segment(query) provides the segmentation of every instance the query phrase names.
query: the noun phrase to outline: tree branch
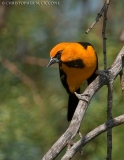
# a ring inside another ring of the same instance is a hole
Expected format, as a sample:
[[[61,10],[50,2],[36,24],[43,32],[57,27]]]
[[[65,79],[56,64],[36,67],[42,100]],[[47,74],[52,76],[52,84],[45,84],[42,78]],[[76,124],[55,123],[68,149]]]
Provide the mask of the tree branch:
[[[111,0],[106,0],[105,5],[105,7],[103,21],[102,35],[103,41],[103,47],[104,63],[104,70],[108,69],[107,68],[107,63],[106,48],[106,41],[107,39],[105,34],[106,32],[106,27],[107,17],[107,13],[110,1]],[[109,74],[108,92],[108,99],[107,103],[108,101],[107,110],[107,121],[111,120],[112,118],[112,114],[113,98],[113,79],[111,77],[111,71]],[[112,129],[108,129],[107,132],[107,158],[105,159],[110,160],[111,160],[112,152]]]
[[[106,13],[106,9],[108,9],[108,6],[110,2],[110,0],[106,0],[106,1],[100,11],[97,15],[96,19],[95,20],[91,25],[86,31],[87,32],[84,32],[88,34],[91,30],[96,24],[102,16],[105,11]]]
[[[82,147],[83,147],[89,142],[93,139],[98,136],[102,133],[106,131],[111,128],[115,127],[124,123],[124,114],[122,115],[110,120],[107,122],[99,126],[91,131],[87,134],[81,139],[74,144],[71,148],[72,149],[68,150],[61,160],[68,160],[72,158],[75,154],[76,152],[80,151]]]
[[[96,19],[95,20],[91,25],[86,31],[85,33],[87,33],[87,35],[96,24],[102,16],[104,12],[105,8],[105,3],[100,11],[97,15]]]
[[[107,39],[105,35],[106,29],[107,15],[108,8],[110,3],[110,0],[106,0],[105,5],[104,3],[105,6],[104,11],[103,24],[102,32],[103,42],[103,48],[104,62],[104,70],[108,69],[107,68],[107,64],[106,51],[106,39]]]
[[[112,118],[112,114],[113,100],[113,82],[114,82],[112,78],[111,80],[111,72],[109,77],[108,92],[108,99],[107,103],[108,101],[107,110],[107,121],[111,120]],[[107,158],[105,159],[110,160],[111,160],[112,152],[112,129],[110,128],[108,128],[107,133]]]
[[[82,120],[85,114],[88,107],[88,106],[87,102],[80,100],[77,107],[71,122],[68,128],[65,132],[56,142],[48,151],[44,156],[42,159],[43,160],[52,160],[56,158],[57,156],[63,149],[68,143],[70,141],[74,138],[79,130]],[[107,85],[108,81],[104,76],[100,76],[100,74],[86,89],[83,94],[89,94],[90,96],[88,100],[88,102],[90,102],[95,93],[104,85]],[[109,74],[110,71],[111,73],[111,77],[114,81],[118,75],[119,75],[121,71],[123,66],[124,66],[124,59],[122,59],[122,55],[124,55],[124,46],[116,58],[114,62],[111,67],[107,70]]]

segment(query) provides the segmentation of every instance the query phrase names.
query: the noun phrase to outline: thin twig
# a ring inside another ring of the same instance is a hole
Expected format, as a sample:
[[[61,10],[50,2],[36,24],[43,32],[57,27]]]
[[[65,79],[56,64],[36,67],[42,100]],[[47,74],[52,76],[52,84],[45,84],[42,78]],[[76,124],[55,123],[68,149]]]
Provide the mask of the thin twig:
[[[88,34],[90,31],[92,29],[102,16],[104,12],[106,7],[106,3],[105,2],[102,8],[98,14],[97,15],[96,19],[95,20],[91,25],[86,31],[87,32],[84,32]]]
[[[103,42],[103,47],[104,61],[104,70],[108,69],[107,68],[107,64],[106,51],[106,39],[105,32],[106,28],[107,14],[108,9],[110,2],[110,0],[106,0],[102,8],[98,14],[97,15],[96,19],[95,20],[91,25],[86,31],[87,35],[89,33],[91,29],[92,29],[102,16],[104,13],[103,26],[102,32]]]
[[[107,41],[106,34],[106,27],[107,17],[107,13],[110,1],[111,0],[106,0],[105,5],[105,7],[103,21],[102,35],[103,41],[103,47],[104,63],[104,70],[108,69],[107,68],[107,63],[106,48],[106,39]],[[111,72],[110,72],[109,76],[110,80],[109,78],[108,89],[108,98],[107,113],[107,121],[111,120],[112,118],[112,113],[113,97],[113,79],[111,77]],[[107,158],[105,159],[110,160],[112,159],[112,129],[108,129],[107,132]]]
[[[106,28],[107,14],[107,9],[105,13],[104,11],[104,16],[103,25],[102,32],[103,44],[103,48],[104,62],[104,70],[108,69],[107,68],[107,64],[106,51],[106,41],[107,39],[105,35]]]
[[[107,68],[107,64],[106,51],[106,41],[107,39],[105,34],[106,30],[107,14],[107,13],[110,2],[109,0],[106,0],[104,9],[104,13],[103,24],[102,32],[103,42],[103,48],[104,62],[104,70],[108,69]]]
[[[113,79],[111,79],[111,72],[109,78],[110,76],[110,79],[108,85],[108,98],[107,103],[108,101],[107,110],[107,121],[111,120],[112,118],[112,114],[113,100]],[[105,159],[110,160],[112,159],[112,130],[110,127],[107,131],[107,158]]]

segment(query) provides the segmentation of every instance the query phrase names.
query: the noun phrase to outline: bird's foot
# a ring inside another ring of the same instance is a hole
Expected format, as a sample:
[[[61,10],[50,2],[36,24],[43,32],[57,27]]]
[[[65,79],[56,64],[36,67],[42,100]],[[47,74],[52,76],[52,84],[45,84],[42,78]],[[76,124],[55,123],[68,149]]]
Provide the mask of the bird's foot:
[[[66,153],[69,149],[70,151],[70,148],[74,145],[74,141],[73,140],[69,140],[71,141],[68,141],[67,148],[67,150]],[[78,131],[78,134],[81,140],[82,136],[83,137],[80,131]],[[81,149],[79,149],[79,152],[82,156],[83,154],[83,150]]]
[[[96,70],[95,74],[96,73],[98,75],[100,75],[104,77],[108,80],[109,80],[109,77],[107,73],[109,71],[104,70],[106,71]]]
[[[90,94],[79,94],[75,92],[74,93],[78,99],[84,101],[88,103],[88,99],[85,97],[90,97]]]
[[[82,135],[80,131],[78,131],[78,134],[80,138],[81,140],[83,136]],[[79,149],[80,154],[83,155],[83,150],[81,149]]]
[[[83,137],[80,131],[78,131],[79,137],[82,138]]]
[[[70,140],[67,145],[67,152],[74,144],[73,140]]]

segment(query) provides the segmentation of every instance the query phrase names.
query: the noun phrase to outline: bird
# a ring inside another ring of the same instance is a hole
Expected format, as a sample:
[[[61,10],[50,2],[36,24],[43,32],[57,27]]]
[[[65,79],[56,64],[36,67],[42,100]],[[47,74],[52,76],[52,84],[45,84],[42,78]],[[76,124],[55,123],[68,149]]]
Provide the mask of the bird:
[[[97,77],[96,71],[98,70],[98,58],[96,52],[94,48],[90,43],[86,42],[62,42],[54,46],[50,52],[50,59],[47,66],[48,67],[55,63],[58,63],[59,67],[60,79],[64,87],[69,95],[68,101],[68,105],[67,120],[70,121],[71,121],[79,101],[79,99],[75,93],[80,94],[80,88],[83,83],[83,82],[87,81],[88,85]]]

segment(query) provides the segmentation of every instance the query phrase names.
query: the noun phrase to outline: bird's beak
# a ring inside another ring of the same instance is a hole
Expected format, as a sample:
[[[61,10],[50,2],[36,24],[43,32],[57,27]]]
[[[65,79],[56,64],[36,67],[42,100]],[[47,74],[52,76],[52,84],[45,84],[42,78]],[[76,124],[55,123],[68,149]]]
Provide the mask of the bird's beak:
[[[48,63],[47,67],[48,67],[55,63],[59,63],[59,60],[56,58],[51,58],[49,62]]]

